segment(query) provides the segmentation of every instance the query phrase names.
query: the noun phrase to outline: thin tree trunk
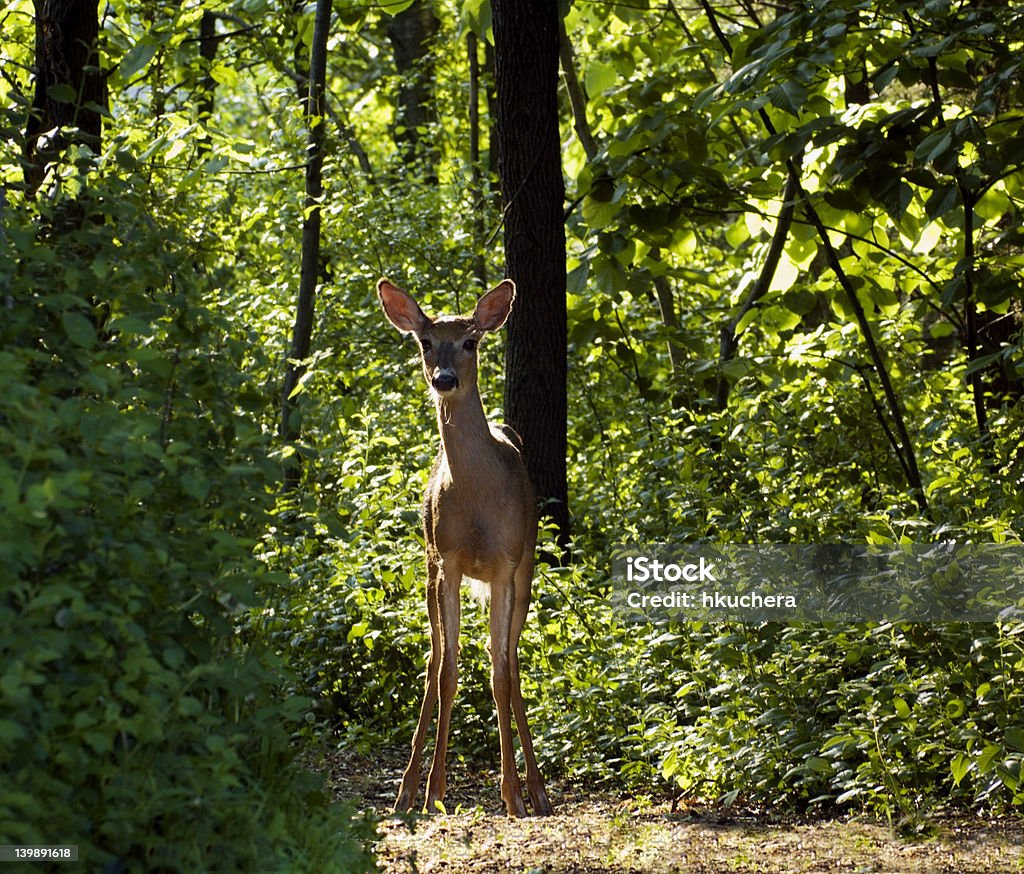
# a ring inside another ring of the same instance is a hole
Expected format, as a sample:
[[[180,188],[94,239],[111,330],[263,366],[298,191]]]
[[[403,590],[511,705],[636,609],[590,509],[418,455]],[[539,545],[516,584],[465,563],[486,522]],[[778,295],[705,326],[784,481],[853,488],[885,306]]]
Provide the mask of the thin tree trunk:
[[[667,344],[672,382],[672,407],[677,409],[684,405],[686,399],[679,389],[679,382],[685,365],[684,352],[679,342],[681,327],[678,315],[676,311],[673,291],[666,275],[654,276],[653,283],[662,321],[668,334]],[[652,256],[656,253],[652,251]]]
[[[508,325],[505,398],[506,419],[523,437],[527,468],[544,504],[542,512],[554,521],[564,544],[570,529],[566,473],[567,419],[567,335],[564,209],[564,186],[561,169],[558,105],[559,23],[557,4],[548,0],[492,0],[498,106],[497,137],[505,222],[505,246],[508,274],[517,282],[518,294]]]
[[[495,54],[493,44],[488,40],[484,40],[484,61],[482,71],[484,88],[486,96],[488,118],[496,121],[498,114],[498,102],[495,81]],[[492,134],[489,145],[488,154],[487,177],[488,184],[493,194],[500,199],[500,181],[498,173],[500,144],[496,136]]]
[[[801,182],[799,169],[793,159],[787,159],[785,164],[789,178],[796,188],[796,193],[803,202],[803,213],[818,234],[827,263],[844,291],[854,314],[885,397],[895,431],[896,440],[890,439],[907,478],[911,493],[922,513],[928,513],[928,504],[916,459],[916,454],[887,368],[865,312],[832,244],[827,230]],[[721,28],[717,15],[708,0],[699,0],[713,29],[729,58],[733,57],[733,49],[728,37]],[[770,136],[775,136],[778,132],[764,107],[758,109],[758,115]]]
[[[305,180],[304,218],[302,232],[300,278],[292,337],[287,357],[282,399],[280,433],[285,442],[293,443],[299,439],[301,431],[298,419],[296,390],[306,369],[305,361],[309,358],[315,306],[315,295],[319,269],[321,217],[319,201],[323,194],[322,177],[324,142],[324,95],[326,76],[327,42],[330,30],[331,0],[317,0],[311,51],[307,115],[309,134]],[[285,472],[285,489],[292,489],[298,484],[301,468],[296,454],[287,462]]]
[[[975,196],[960,177],[958,182],[963,208],[964,255],[963,260],[965,295],[964,303],[966,332],[965,342],[969,369],[979,356],[975,275]],[[985,400],[985,384],[982,371],[974,368],[967,377],[972,393],[976,422],[981,442],[981,451],[993,463],[991,434],[988,427]]]
[[[473,270],[480,289],[484,291],[488,286],[487,267],[484,251],[484,243],[486,231],[482,169],[480,164],[481,154],[480,144],[481,130],[479,106],[480,94],[480,73],[478,39],[474,31],[468,30],[466,38],[466,44],[469,69],[469,127],[470,199],[472,214],[473,240],[475,251],[473,262]]]
[[[587,97],[581,85],[576,71],[575,54],[564,25],[564,19],[559,19],[559,42],[560,60],[574,123],[574,128],[589,162],[593,161],[598,153],[598,147],[586,114]]]
[[[976,196],[972,188],[967,184],[963,170],[956,164],[954,175],[963,206],[963,273],[965,289],[964,313],[965,335],[964,339],[968,362],[967,382],[971,388],[976,421],[983,455],[993,462],[991,436],[988,427],[983,374],[972,366],[978,356],[978,341],[975,278],[975,214]],[[928,57],[929,76],[928,80],[938,125],[942,128],[946,126],[943,110],[943,102],[937,61],[935,57]],[[903,16],[913,34],[915,29],[907,12]]]
[[[424,172],[426,181],[436,181],[437,151],[429,145],[429,138],[424,139],[423,132],[437,121],[433,97],[434,85],[434,64],[432,50],[441,22],[434,13],[430,0],[416,0],[413,4],[393,17],[387,26],[387,35],[393,46],[395,65],[399,78],[397,104],[395,141],[403,155],[404,163],[409,167],[419,166]]]
[[[216,82],[211,73],[217,50],[216,27],[216,15],[209,11],[204,11],[200,23],[199,52],[201,63],[200,96],[197,108],[197,114],[200,121],[208,128],[213,114]],[[213,146],[205,129],[198,139],[197,148],[200,156],[207,154]]]
[[[26,127],[23,154],[24,177],[27,191],[31,195],[37,191],[44,177],[46,164],[54,160],[70,143],[84,143],[97,154],[101,151],[102,115],[98,108],[106,105],[105,79],[99,68],[97,49],[98,31],[98,4],[89,0],[35,0],[35,95]],[[52,136],[47,133],[56,129]]]

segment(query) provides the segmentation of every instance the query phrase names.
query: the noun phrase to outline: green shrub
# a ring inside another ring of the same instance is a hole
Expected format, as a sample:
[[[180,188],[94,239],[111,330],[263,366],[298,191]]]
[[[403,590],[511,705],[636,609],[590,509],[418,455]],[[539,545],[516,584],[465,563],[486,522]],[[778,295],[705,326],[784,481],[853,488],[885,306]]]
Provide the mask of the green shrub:
[[[0,566],[4,567],[0,614],[0,736],[4,751],[0,807],[0,843],[77,843],[87,868],[136,871],[229,870],[368,870],[367,826],[350,823],[350,812],[329,805],[316,780],[293,764],[289,740],[309,702],[281,696],[285,665],[261,646],[243,646],[235,634],[236,617],[258,602],[258,591],[273,580],[252,552],[272,508],[269,486],[277,474],[260,417],[270,398],[253,381],[250,336],[218,303],[218,290],[191,253],[190,242],[150,213],[141,179],[109,179],[75,198],[6,213],[0,262],[17,265],[1,277],[0,363],[6,384],[0,398]]]

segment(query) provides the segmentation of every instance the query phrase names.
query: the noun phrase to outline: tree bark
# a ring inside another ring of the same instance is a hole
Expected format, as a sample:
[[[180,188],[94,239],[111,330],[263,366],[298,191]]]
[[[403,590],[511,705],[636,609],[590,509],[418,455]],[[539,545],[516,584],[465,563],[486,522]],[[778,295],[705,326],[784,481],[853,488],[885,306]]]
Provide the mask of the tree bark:
[[[557,96],[559,53],[558,5],[550,0],[493,0],[493,22],[498,109],[497,136],[503,202],[507,272],[517,283],[518,293],[508,324],[505,399],[506,418],[524,439],[526,465],[544,505],[541,511],[555,522],[564,544],[570,530],[566,471],[567,367],[567,337],[564,205]]]
[[[481,152],[480,146],[481,128],[479,107],[480,93],[480,71],[478,45],[478,39],[474,31],[468,30],[466,37],[466,44],[469,69],[469,135],[470,197],[472,213],[473,241],[475,250],[473,262],[473,271],[481,292],[488,288],[487,266],[484,252],[485,230],[485,197],[483,189],[483,172],[480,164]]]
[[[387,26],[387,35],[393,46],[395,65],[400,80],[397,102],[395,141],[403,155],[406,166],[420,165],[429,181],[436,181],[437,152],[423,138],[422,131],[437,121],[433,97],[434,83],[434,64],[432,49],[440,24],[429,0],[417,0],[410,7],[394,16]]]
[[[200,23],[199,52],[201,60],[201,76],[199,85],[200,91],[197,106],[197,116],[204,126],[204,132],[198,137],[197,150],[200,155],[205,155],[211,150],[212,146],[208,131],[211,125],[214,108],[214,98],[217,84],[211,73],[217,50],[216,27],[217,16],[209,11],[204,11]]]
[[[105,80],[100,70],[97,52],[98,27],[98,4],[89,0],[35,0],[35,95],[26,127],[23,151],[24,177],[28,194],[34,194],[42,183],[46,164],[55,159],[68,145],[81,142],[98,154],[101,148],[102,116],[98,108],[106,105]]]
[[[305,215],[302,232],[300,278],[292,337],[287,357],[282,399],[280,433],[286,443],[298,441],[301,431],[297,416],[295,392],[306,369],[305,361],[310,353],[317,280],[319,275],[322,181],[325,124],[324,115],[327,43],[330,30],[331,0],[317,0],[311,52],[307,115],[309,134],[305,180]],[[298,484],[301,469],[295,455],[285,463],[285,489],[292,489]]]

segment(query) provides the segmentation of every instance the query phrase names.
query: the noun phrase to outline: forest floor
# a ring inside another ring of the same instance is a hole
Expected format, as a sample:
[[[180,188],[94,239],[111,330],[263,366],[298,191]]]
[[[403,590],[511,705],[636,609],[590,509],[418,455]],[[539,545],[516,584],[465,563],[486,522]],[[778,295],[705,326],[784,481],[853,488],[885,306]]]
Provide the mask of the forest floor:
[[[372,760],[320,749],[315,769],[323,771],[336,796],[375,812],[379,819],[377,853],[380,869],[388,874],[486,874],[497,871],[524,874],[718,874],[724,872],[855,874],[1024,874],[1024,819],[947,816],[919,823],[912,837],[901,836],[884,822],[859,818],[821,819],[710,808],[654,797],[619,797],[606,790],[595,791],[550,780],[548,790],[555,812],[550,818],[507,819],[500,803],[496,770],[480,772],[461,762],[450,763],[445,815],[399,818],[390,813],[404,763],[404,750],[388,750]]]

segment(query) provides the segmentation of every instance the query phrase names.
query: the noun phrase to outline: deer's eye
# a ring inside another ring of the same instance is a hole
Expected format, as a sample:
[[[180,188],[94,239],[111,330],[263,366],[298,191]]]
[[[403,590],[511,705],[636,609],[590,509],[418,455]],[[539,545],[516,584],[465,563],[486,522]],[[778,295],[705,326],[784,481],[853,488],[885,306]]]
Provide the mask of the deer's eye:
[[[432,350],[432,342],[428,339],[424,338],[420,340],[422,350],[425,352]]]
[[[463,345],[463,349],[468,352],[472,352],[476,349],[477,345],[477,341],[471,338],[464,341]]]

